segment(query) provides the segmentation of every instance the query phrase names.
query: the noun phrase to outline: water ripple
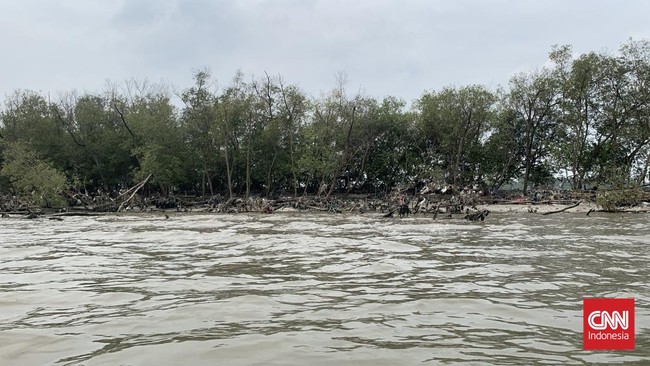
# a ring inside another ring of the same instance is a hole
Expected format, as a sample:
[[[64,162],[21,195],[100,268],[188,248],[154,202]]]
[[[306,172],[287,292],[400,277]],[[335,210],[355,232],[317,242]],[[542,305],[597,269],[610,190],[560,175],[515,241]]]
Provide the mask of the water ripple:
[[[0,227],[0,311],[0,364],[112,365],[117,364],[276,364],[280,365],[457,363],[480,364],[574,364],[614,362],[640,363],[650,360],[650,219],[644,215],[597,217],[572,214],[552,216],[493,214],[488,221],[477,223],[415,218],[387,220],[376,216],[279,214],[275,215],[179,215],[167,220],[159,216],[135,216],[71,217],[62,222],[8,219]],[[618,296],[636,297],[636,352],[582,352],[582,297]]]

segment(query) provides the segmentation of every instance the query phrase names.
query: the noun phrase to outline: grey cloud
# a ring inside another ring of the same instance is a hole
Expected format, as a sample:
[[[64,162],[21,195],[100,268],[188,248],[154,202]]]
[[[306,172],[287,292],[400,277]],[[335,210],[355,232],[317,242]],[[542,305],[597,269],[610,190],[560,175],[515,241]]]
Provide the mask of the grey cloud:
[[[117,80],[133,76],[167,79],[181,87],[190,86],[192,69],[208,65],[221,83],[228,82],[237,69],[260,75],[265,71],[282,76],[314,95],[334,85],[334,74],[338,71],[348,72],[351,90],[363,89],[373,96],[395,95],[411,100],[426,90],[452,84],[485,83],[492,87],[505,83],[511,74],[541,66],[552,44],[572,44],[578,52],[607,49],[613,51],[630,36],[650,37],[650,27],[645,19],[650,3],[645,1],[562,1],[464,0],[460,1],[334,0],[253,0],[243,1],[175,0],[47,1],[25,0],[7,3],[0,15],[0,40],[5,47],[0,77],[0,94],[4,95],[19,87],[49,91],[75,88],[99,90],[106,78]]]

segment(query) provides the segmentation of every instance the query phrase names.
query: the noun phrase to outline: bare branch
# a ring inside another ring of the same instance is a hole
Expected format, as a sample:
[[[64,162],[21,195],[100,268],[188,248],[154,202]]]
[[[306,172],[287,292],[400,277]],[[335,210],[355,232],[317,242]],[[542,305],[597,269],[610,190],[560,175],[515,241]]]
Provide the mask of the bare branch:
[[[55,114],[57,118],[61,123],[62,125],[72,138],[75,144],[81,147],[86,147],[86,145],[82,143],[77,140],[74,134],[71,130],[68,123],[63,119],[59,110],[60,109],[55,106],[54,105],[52,109],[53,109]]]
[[[126,121],[125,117],[123,113],[115,103],[113,106],[115,110],[118,114],[123,124],[129,133],[132,137],[135,142],[136,138],[136,137],[128,125]]]

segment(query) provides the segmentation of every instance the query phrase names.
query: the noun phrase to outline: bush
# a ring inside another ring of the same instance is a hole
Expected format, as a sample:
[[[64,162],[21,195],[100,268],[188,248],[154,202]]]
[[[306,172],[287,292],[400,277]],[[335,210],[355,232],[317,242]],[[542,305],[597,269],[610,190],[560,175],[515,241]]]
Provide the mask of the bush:
[[[604,191],[599,193],[597,199],[597,204],[607,211],[615,211],[622,207],[629,207],[639,205],[644,199],[646,195],[639,187],[635,188],[623,189]]]
[[[30,197],[35,204],[42,207],[62,207],[66,205],[66,201],[62,195],[68,184],[65,175],[46,161],[38,157],[36,153],[25,144],[17,142],[6,144],[3,152],[4,156],[3,166],[0,170],[0,175],[8,179],[15,193],[19,195]]]

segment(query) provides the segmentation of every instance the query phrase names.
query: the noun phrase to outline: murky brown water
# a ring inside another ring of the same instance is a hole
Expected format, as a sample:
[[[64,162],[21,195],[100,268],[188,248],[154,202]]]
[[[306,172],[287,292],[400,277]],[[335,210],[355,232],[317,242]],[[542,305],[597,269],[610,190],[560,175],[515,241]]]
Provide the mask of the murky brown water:
[[[63,221],[4,219],[0,221],[0,365],[296,365],[395,365],[460,363],[475,364],[579,364],[593,362],[650,363],[650,215],[587,217],[583,214],[533,215],[494,214],[481,223],[416,218],[387,220],[372,216],[278,214],[274,215],[184,215],[165,220],[159,216],[68,217]],[[625,352],[582,352],[582,296],[636,297],[636,350]]]

